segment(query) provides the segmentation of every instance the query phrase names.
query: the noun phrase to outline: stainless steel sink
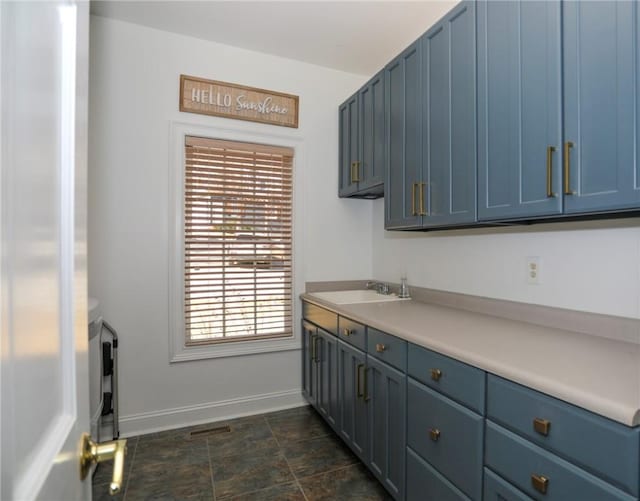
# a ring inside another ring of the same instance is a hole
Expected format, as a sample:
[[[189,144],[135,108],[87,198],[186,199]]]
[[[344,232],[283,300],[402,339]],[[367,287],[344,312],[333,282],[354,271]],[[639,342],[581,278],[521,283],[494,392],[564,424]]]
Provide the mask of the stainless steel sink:
[[[346,290],[344,291],[318,292],[310,293],[311,296],[336,304],[348,304],[363,303],[378,302],[401,301],[407,300],[409,298],[400,298],[394,294],[384,295],[372,290]]]

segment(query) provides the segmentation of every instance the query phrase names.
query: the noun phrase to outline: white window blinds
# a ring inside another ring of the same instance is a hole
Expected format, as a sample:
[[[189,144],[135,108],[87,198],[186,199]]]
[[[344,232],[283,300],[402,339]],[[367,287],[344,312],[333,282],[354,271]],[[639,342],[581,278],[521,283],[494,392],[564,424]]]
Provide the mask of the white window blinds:
[[[186,136],[185,145],[184,256],[185,337],[187,345],[292,336],[292,178],[293,150],[289,148]]]

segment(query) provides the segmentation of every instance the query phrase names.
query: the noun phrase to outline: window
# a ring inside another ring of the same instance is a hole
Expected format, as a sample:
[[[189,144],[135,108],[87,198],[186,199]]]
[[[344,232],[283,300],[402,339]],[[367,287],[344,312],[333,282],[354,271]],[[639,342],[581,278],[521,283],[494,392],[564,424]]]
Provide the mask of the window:
[[[183,231],[184,245],[184,323],[185,345],[189,346],[236,341],[292,337],[292,182],[293,150],[289,148],[190,136],[185,136],[185,150]]]

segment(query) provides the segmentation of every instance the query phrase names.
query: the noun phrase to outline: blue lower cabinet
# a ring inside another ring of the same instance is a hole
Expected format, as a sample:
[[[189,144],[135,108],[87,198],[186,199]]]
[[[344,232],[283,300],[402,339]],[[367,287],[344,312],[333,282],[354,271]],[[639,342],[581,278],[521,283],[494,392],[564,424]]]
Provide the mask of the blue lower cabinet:
[[[317,402],[316,392],[317,384],[317,366],[316,362],[317,334],[317,328],[313,325],[303,320],[302,325],[302,393],[304,397],[311,405],[315,406]]]
[[[366,326],[364,325],[341,316],[338,316],[338,337],[343,341],[352,345],[362,351],[366,351]]]
[[[572,464],[495,424],[487,420],[486,429],[485,462],[487,466],[528,495],[537,499],[543,498],[552,501],[565,501],[569,500],[592,501],[622,500],[629,501],[636,499]]]
[[[366,355],[361,351],[341,341],[338,341],[338,386],[339,412],[338,431],[341,437],[364,463],[368,463],[367,439],[368,435],[367,402],[365,398]]]
[[[469,501],[469,498],[465,495],[443,476],[407,446],[406,454],[407,458],[407,501]]]
[[[318,381],[317,394],[317,407],[319,411],[331,426],[335,428],[337,422],[339,405],[337,380],[338,372],[338,342],[337,338],[321,329],[317,329],[318,340],[317,357],[317,377]]]
[[[397,499],[403,499],[405,479],[406,409],[406,375],[385,364],[367,355],[367,374],[365,388],[369,414],[369,467],[392,495]]]
[[[367,351],[368,355],[388,364],[401,371],[406,372],[407,356],[407,341],[385,333],[371,327],[367,327]]]
[[[484,480],[483,501],[532,501],[534,500],[487,468],[484,469]]]
[[[567,460],[627,492],[635,496],[639,496],[640,448],[640,427],[631,428],[552,397],[490,374],[487,379],[487,417],[492,421]]]
[[[471,499],[480,500],[482,491],[482,459],[484,418],[463,406],[409,378],[407,396],[407,444]]]
[[[485,372],[479,369],[417,345],[409,344],[408,351],[408,360],[407,371],[408,375],[433,389],[474,410],[480,414],[484,414],[485,394]]]

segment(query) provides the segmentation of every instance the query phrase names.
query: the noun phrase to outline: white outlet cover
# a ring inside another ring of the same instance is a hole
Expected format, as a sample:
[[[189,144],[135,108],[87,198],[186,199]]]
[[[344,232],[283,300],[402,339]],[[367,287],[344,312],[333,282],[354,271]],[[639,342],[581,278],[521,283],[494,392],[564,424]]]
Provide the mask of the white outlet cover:
[[[526,279],[528,284],[532,285],[536,285],[540,284],[541,272],[541,260],[539,256],[527,256],[526,259]]]

